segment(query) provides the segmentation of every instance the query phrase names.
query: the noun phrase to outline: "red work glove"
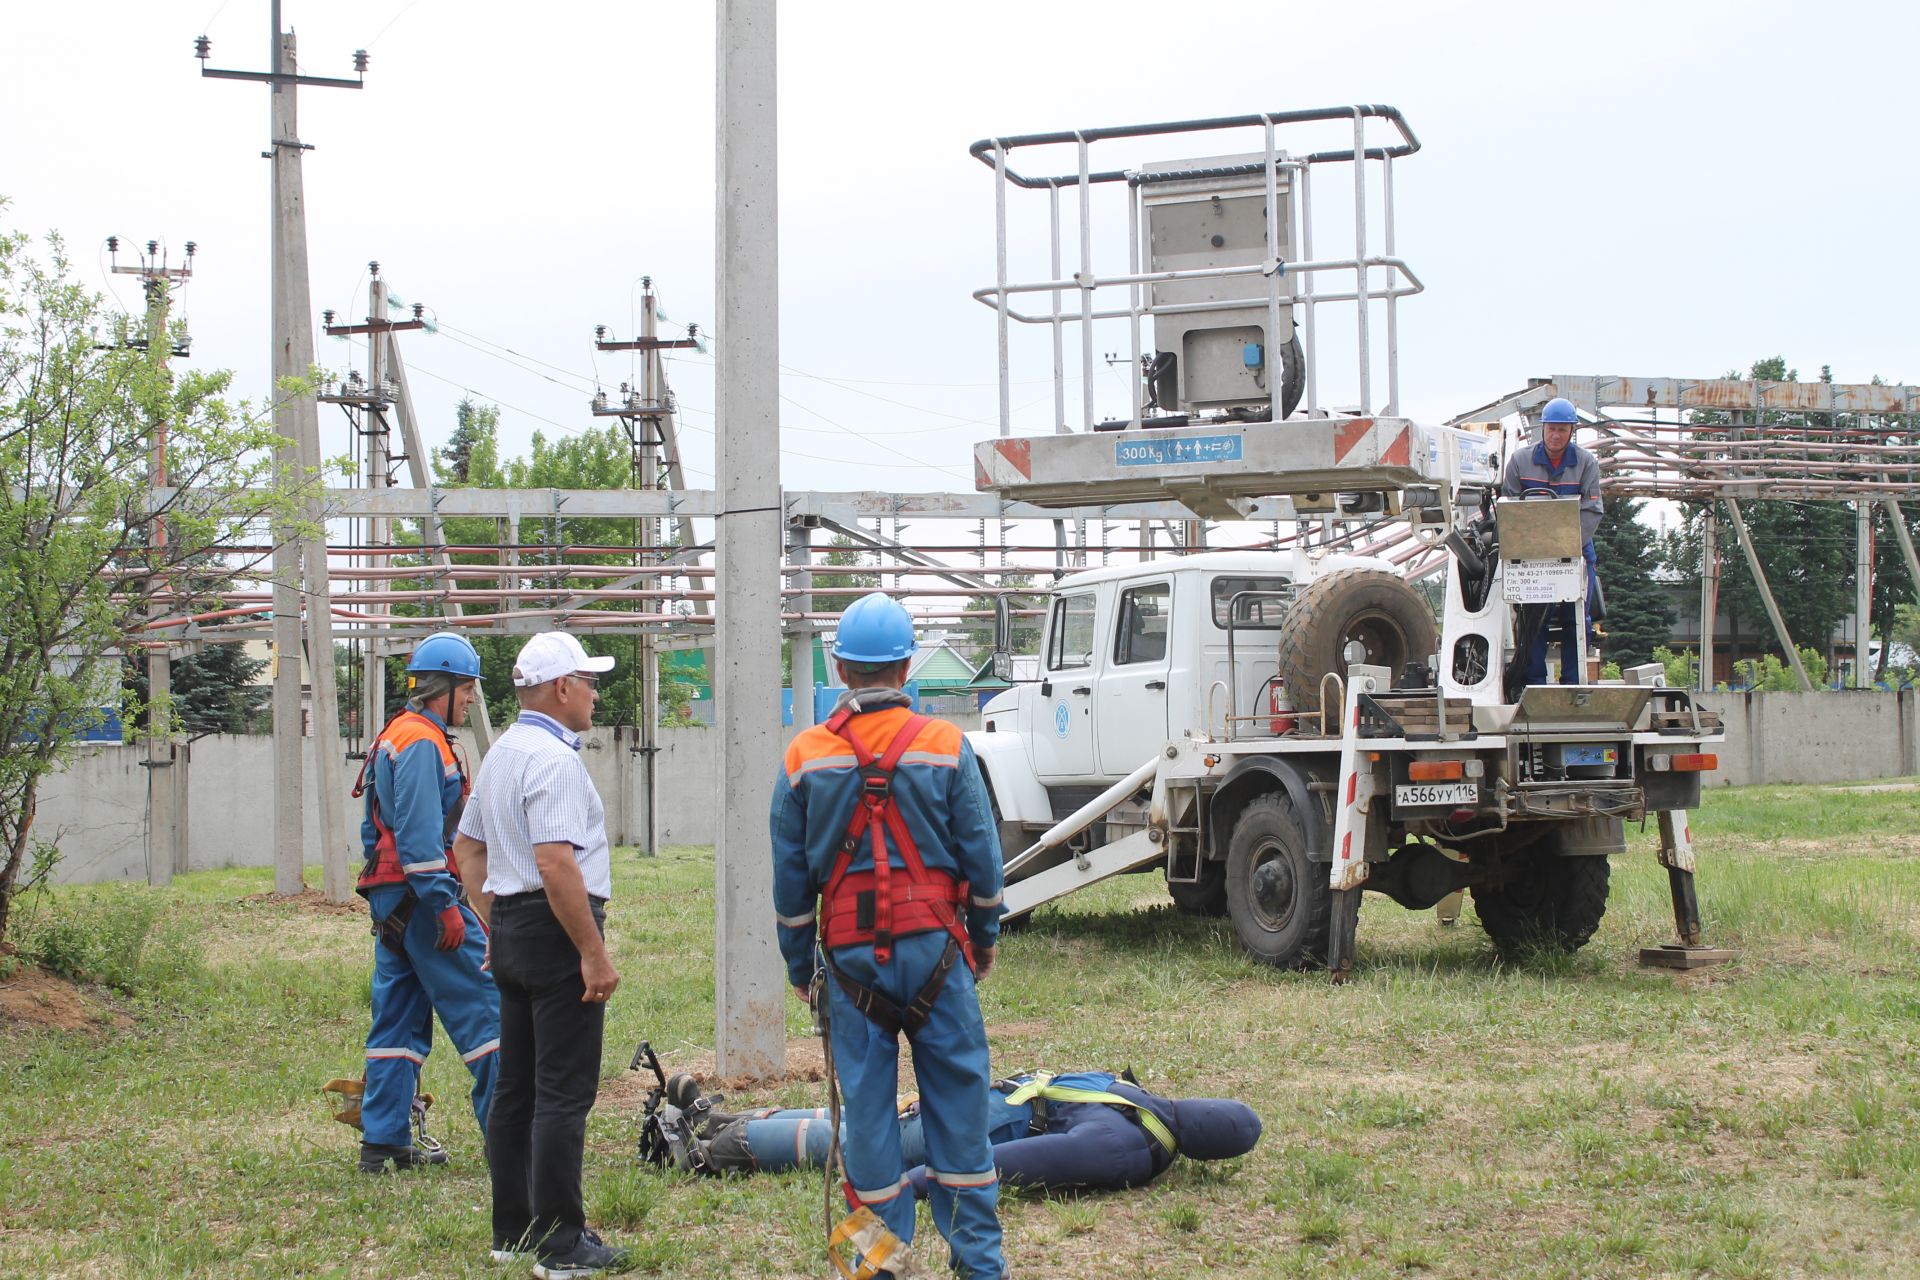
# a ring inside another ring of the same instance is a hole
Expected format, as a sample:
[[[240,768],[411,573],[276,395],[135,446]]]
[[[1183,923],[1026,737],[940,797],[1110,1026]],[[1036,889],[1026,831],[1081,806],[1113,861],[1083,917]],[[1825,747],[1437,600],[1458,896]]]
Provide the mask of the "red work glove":
[[[437,950],[448,951],[458,949],[463,945],[466,934],[464,915],[459,905],[455,904],[444,909],[437,915],[439,934],[436,944]]]

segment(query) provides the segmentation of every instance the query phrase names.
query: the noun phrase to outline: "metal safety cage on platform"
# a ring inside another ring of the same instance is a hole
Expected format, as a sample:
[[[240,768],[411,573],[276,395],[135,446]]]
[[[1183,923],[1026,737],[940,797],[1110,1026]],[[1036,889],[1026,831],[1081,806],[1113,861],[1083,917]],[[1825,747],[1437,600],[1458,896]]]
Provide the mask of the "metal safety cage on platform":
[[[1310,415],[1325,415],[1317,364],[1318,306],[1329,303],[1355,303],[1358,386],[1353,413],[1372,414],[1372,302],[1385,304],[1386,417],[1399,413],[1397,301],[1425,287],[1395,251],[1393,163],[1420,150],[1419,142],[1398,109],[1381,105],[1358,105],[982,139],[969,150],[996,173],[996,281],[972,295],[997,311],[1000,436],[1012,435],[1010,323],[1047,326],[1052,331],[1055,432],[1066,433],[1064,325],[1080,325],[1082,429],[1093,431],[1094,322],[1125,319],[1130,326],[1133,379],[1131,418],[1110,428],[1181,425],[1202,414],[1145,416],[1177,393],[1183,409],[1212,410],[1215,418],[1282,421],[1302,399]],[[1097,143],[1252,129],[1262,130],[1262,149],[1244,154],[1156,162],[1129,169],[1094,169],[1092,151]],[[1046,190],[1050,202],[1051,278],[1027,283],[1008,279],[1008,189]],[[1352,169],[1354,219],[1351,257],[1315,258],[1313,244],[1313,170],[1333,163]],[[1126,192],[1128,261],[1125,273],[1099,272],[1094,261],[1094,192],[1101,187]],[[1351,147],[1292,155],[1279,147],[1281,129],[1297,137],[1301,126],[1351,121]],[[1076,146],[1077,172],[1032,177],[1012,167],[1012,153],[1025,147]],[[1077,189],[1080,263],[1073,275],[1062,274],[1061,188]],[[1384,224],[1380,254],[1370,253],[1369,170],[1376,168]],[[1155,321],[1156,366],[1142,365],[1141,321]],[[1015,295],[1046,294],[1052,305],[1038,315],[1014,308]],[[1327,273],[1352,273],[1352,289],[1322,291],[1315,279]],[[1204,351],[1168,349],[1200,329],[1209,339]],[[1391,126],[1392,140],[1369,144],[1369,120]],[[1126,305],[1099,305],[1096,293],[1126,288]],[[1219,230],[1194,242],[1184,237],[1208,218]],[[1304,313],[1298,334],[1291,323],[1295,305]],[[1077,310],[1065,305],[1069,290],[1080,297]],[[1207,365],[1206,377],[1189,374],[1195,363]],[[1248,396],[1242,384],[1250,382],[1264,395]],[[1157,388],[1150,406],[1144,393],[1150,381]]]

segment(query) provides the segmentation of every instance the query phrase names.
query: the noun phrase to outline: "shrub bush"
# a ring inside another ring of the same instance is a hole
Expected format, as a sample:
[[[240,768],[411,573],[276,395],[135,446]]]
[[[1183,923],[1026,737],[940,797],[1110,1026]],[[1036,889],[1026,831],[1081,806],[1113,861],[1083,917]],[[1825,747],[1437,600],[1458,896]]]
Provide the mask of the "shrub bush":
[[[23,921],[18,943],[21,956],[74,981],[99,983],[130,994],[155,994],[191,981],[204,971],[200,943],[183,923],[165,918],[165,899],[155,894],[131,888],[114,888],[41,901],[30,919]]]

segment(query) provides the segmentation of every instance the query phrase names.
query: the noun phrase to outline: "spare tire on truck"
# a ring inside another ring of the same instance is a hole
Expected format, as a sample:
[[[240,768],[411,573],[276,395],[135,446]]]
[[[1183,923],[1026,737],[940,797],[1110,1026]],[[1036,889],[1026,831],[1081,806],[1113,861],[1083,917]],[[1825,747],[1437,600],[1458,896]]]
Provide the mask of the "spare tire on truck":
[[[1316,712],[1320,705],[1320,681],[1330,671],[1345,679],[1349,664],[1345,652],[1350,642],[1358,641],[1366,652],[1361,662],[1388,668],[1396,680],[1408,663],[1425,662],[1438,648],[1438,634],[1432,610],[1425,598],[1402,578],[1385,571],[1359,568],[1334,571],[1314,580],[1299,592],[1289,609],[1278,638],[1278,674],[1301,714]]]

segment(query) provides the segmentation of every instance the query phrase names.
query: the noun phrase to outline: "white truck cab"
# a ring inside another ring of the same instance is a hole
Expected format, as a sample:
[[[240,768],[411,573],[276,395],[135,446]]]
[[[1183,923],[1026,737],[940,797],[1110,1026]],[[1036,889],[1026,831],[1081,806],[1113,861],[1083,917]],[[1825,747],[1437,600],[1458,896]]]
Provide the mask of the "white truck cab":
[[[1297,552],[1220,551],[1081,571],[1059,581],[1049,596],[1035,680],[1022,682],[994,697],[983,709],[983,729],[968,735],[988,774],[1004,820],[1043,831],[1058,816],[1046,802],[1044,788],[1106,786],[1128,775],[1171,739],[1209,729],[1220,731],[1228,707],[1250,708],[1277,677],[1277,634],[1286,616],[1286,598],[1318,577],[1344,569],[1394,570],[1385,560],[1362,556]],[[1230,632],[1228,615],[1236,597],[1241,601]]]

